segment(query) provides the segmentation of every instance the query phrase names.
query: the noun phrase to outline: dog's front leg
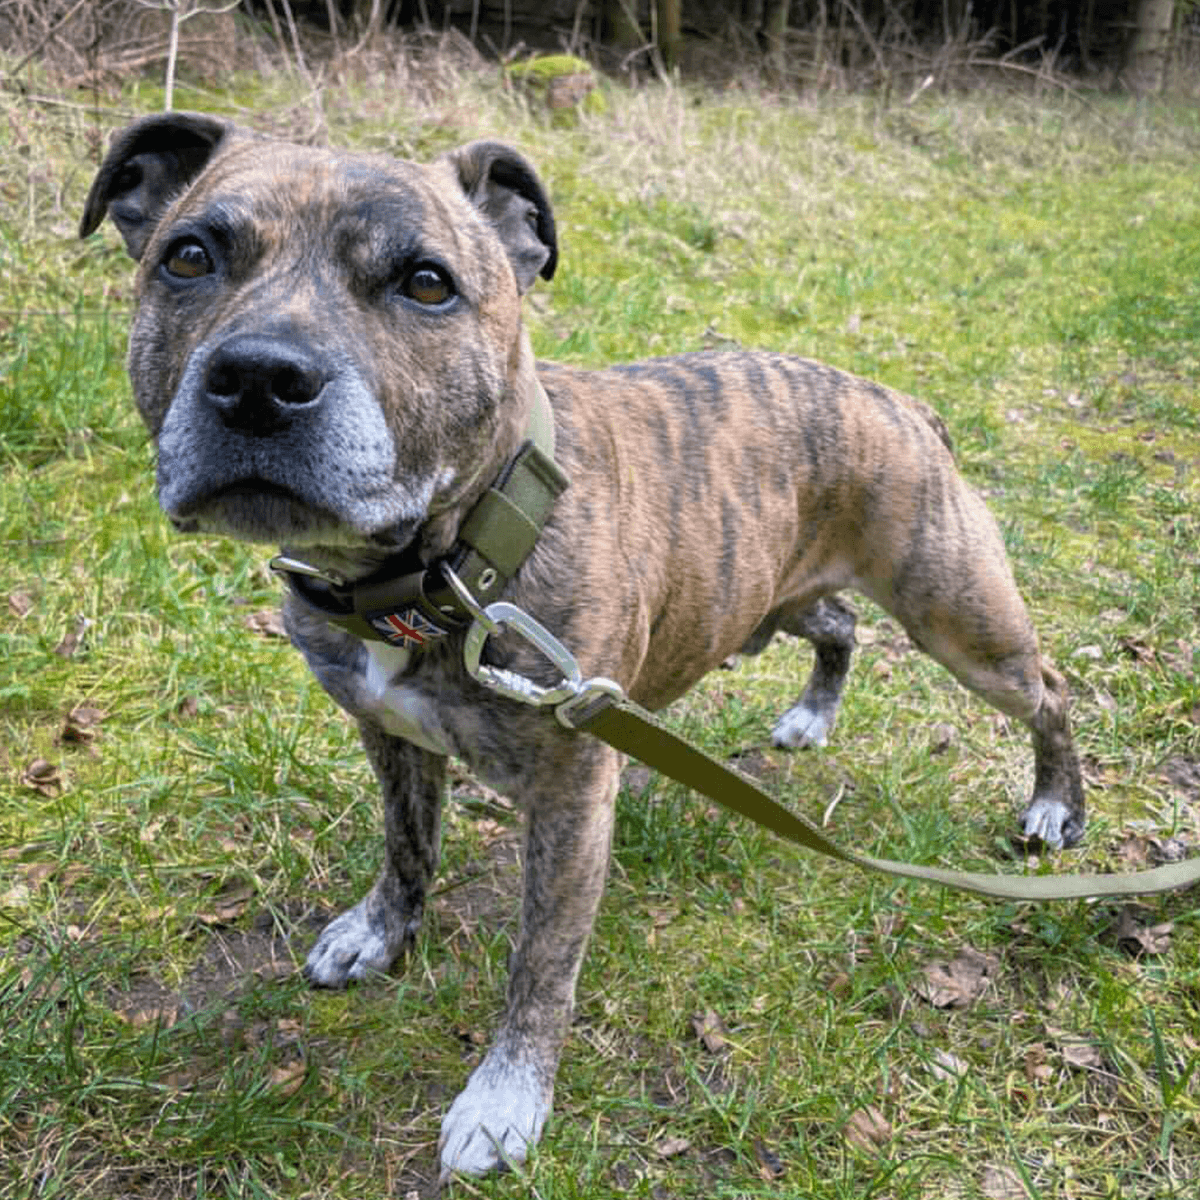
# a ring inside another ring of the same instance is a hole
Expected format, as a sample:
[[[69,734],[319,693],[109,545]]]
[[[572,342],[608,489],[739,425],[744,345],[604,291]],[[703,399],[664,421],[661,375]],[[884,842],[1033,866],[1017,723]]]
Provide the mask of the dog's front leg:
[[[420,928],[425,893],[437,867],[439,848],[440,814],[446,783],[446,758],[386,733],[371,720],[361,720],[360,729],[363,744],[381,786],[385,826],[385,860],[372,889],[359,903],[326,926],[308,957],[303,973],[312,984],[336,988],[387,970]]]
[[[480,1174],[510,1162],[520,1162],[539,1138],[552,1104],[554,1077],[571,1016],[576,981],[603,889],[607,869],[621,756],[596,742],[575,735],[564,754],[538,756],[538,793],[529,801],[525,846],[523,910],[519,938],[511,959],[506,1016],[492,1046],[444,1118],[440,1142],[443,1179],[453,1172]]]

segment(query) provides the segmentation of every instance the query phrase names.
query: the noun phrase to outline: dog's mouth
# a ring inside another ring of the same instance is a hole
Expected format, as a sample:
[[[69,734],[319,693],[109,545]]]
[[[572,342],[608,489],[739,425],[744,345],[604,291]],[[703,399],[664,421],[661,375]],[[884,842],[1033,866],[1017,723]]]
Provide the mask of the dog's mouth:
[[[329,506],[316,502],[293,488],[271,481],[254,479],[228,484],[178,503],[162,505],[174,528],[181,533],[213,533],[255,543],[300,547],[337,547],[342,550],[359,550],[368,555],[399,553],[412,542],[420,522],[414,518],[390,521],[378,528],[362,528]]]

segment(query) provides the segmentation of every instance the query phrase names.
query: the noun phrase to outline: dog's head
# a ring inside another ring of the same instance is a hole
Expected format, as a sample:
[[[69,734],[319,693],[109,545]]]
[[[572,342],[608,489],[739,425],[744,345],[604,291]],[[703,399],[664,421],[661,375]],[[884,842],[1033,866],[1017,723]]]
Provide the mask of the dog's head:
[[[520,440],[533,392],[532,363],[520,318],[520,297],[539,276],[552,276],[557,254],[553,217],[541,182],[516,151],[494,142],[474,142],[425,166],[386,157],[309,148],[257,137],[215,117],[180,113],[145,118],[118,134],[92,185],[80,229],[85,237],[110,215],[140,269],[128,367],[139,409],[158,445],[159,502],[177,526],[285,545],[370,554],[405,547],[419,535],[428,554],[442,553],[453,536],[454,514],[485,486]]]

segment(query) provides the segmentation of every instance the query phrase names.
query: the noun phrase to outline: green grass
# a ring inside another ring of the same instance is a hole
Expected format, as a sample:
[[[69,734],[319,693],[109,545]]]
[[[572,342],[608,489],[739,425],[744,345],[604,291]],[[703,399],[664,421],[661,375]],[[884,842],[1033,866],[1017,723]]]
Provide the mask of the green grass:
[[[516,909],[515,821],[462,776],[449,807],[439,891],[414,954],[391,978],[341,994],[310,993],[294,974],[322,921],[368,887],[380,853],[377,806],[350,724],[323,698],[285,642],[247,623],[278,598],[260,552],[170,533],[152,498],[153,464],[122,373],[132,274],[111,227],[81,245],[71,237],[99,145],[90,113],[7,98],[0,143],[0,1197],[367,1197],[431,1193],[439,1121],[499,1017]],[[1200,808],[1200,127],[1193,109],[994,94],[936,97],[889,108],[870,98],[610,88],[606,111],[563,128],[445,55],[326,85],[319,108],[333,141],[424,157],[477,135],[516,140],[538,165],[554,196],[562,243],[560,272],[526,306],[538,353],[590,364],[729,343],[810,354],[923,395],[948,419],[964,469],[996,511],[1047,651],[1069,678],[1093,817],[1086,842],[1056,869],[1140,866],[1150,839],[1180,838],[1195,852]],[[667,783],[632,775],[620,807],[612,879],[584,973],[547,1139],[522,1173],[453,1187],[462,1196],[888,1198],[1191,1198],[1200,1184],[1200,909],[1190,893],[1133,909],[1137,929],[1173,921],[1170,937],[1135,956],[1114,904],[1006,905],[861,876],[805,855]],[[790,757],[766,748],[772,719],[803,685],[807,657],[786,644],[710,678],[672,716],[710,750],[743,761],[847,843],[895,858],[995,866],[1032,781],[1026,735],[967,696],[866,603],[861,644],[842,718],[827,751]],[[313,127],[314,105],[280,77],[244,78],[178,99],[278,130]],[[925,968],[969,947],[992,958],[988,986],[965,1008],[937,1008],[921,997]],[[711,1011],[724,1023],[724,1046],[706,1048],[691,1019]],[[120,98],[127,112],[157,108],[158,88],[139,81]]]

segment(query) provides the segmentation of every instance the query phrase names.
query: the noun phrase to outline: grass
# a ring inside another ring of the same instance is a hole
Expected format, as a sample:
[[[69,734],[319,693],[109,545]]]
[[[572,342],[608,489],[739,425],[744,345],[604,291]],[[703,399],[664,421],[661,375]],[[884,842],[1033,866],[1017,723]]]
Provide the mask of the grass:
[[[110,227],[81,245],[71,238],[99,142],[92,113],[7,97],[0,138],[0,1197],[365,1197],[432,1193],[438,1121],[495,1027],[515,920],[515,821],[464,775],[449,806],[440,889],[414,954],[391,978],[341,994],[310,993],[294,974],[318,927],[369,885],[380,849],[376,802],[353,736],[264,618],[278,595],[257,550],[170,534],[151,495],[152,463],[122,372],[131,272]],[[553,192],[562,240],[560,273],[527,304],[538,353],[590,364],[712,345],[762,346],[816,356],[923,395],[948,419],[964,469],[996,511],[1047,650],[1069,677],[1093,815],[1087,841],[1056,869],[1133,867],[1200,834],[1200,413],[1195,394],[1200,336],[1200,126],[1194,109],[1012,94],[925,95],[909,106],[835,95],[797,101],[753,90],[612,89],[605,112],[562,127],[516,101],[491,77],[441,56],[330,82],[315,105],[281,78],[243,76],[178,99],[278,130],[324,125],[333,141],[425,157],[470,137],[500,134],[526,149]],[[1200,911],[1191,893],[1134,905],[1001,905],[863,876],[807,856],[637,770],[626,779],[609,891],[586,965],[547,1140],[521,1173],[453,1186],[455,1196],[1132,1199],[1192,1198],[1200,1180]],[[712,677],[672,714],[698,741],[754,770],[846,841],[892,857],[994,866],[1032,780],[1026,739],[913,651],[893,622],[863,604],[861,645],[842,719],[827,751],[790,758],[766,748],[771,719],[801,686],[808,663],[788,644]],[[132,81],[102,127],[160,104],[156,87]],[[928,978],[941,962],[961,993],[952,1007],[930,1003]]]

